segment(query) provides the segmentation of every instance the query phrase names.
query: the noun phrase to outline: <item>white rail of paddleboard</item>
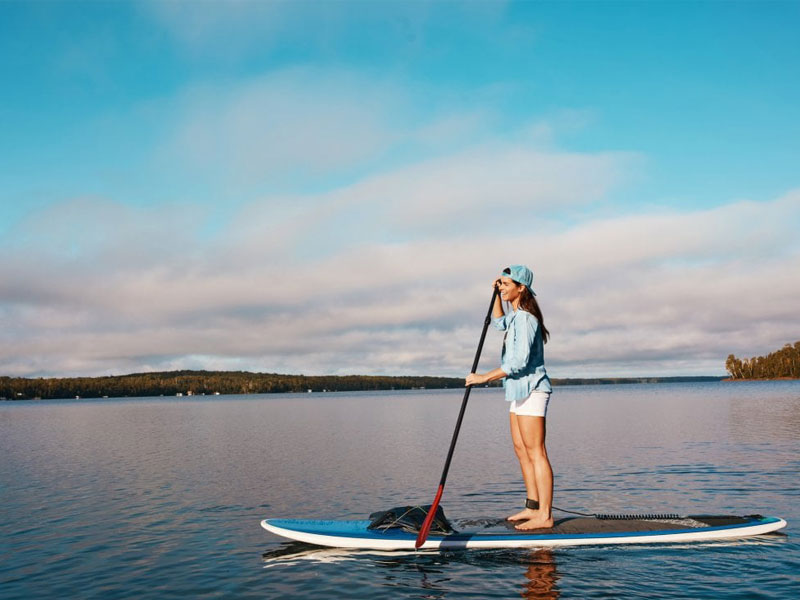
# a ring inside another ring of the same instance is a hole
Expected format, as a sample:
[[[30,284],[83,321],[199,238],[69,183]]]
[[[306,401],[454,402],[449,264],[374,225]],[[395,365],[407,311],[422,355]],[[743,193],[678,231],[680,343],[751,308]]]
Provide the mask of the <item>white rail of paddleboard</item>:
[[[609,534],[522,534],[500,535],[473,533],[441,537],[429,537],[420,549],[485,549],[625,544],[681,543],[744,538],[774,532],[786,526],[786,521],[779,518],[767,522],[748,525],[700,528],[690,530],[633,532]],[[308,532],[276,526],[266,519],[260,522],[263,528],[279,536],[294,540],[322,546],[349,548],[393,550],[414,550],[415,537],[410,535],[407,539],[392,538],[382,539],[377,536],[341,536]]]

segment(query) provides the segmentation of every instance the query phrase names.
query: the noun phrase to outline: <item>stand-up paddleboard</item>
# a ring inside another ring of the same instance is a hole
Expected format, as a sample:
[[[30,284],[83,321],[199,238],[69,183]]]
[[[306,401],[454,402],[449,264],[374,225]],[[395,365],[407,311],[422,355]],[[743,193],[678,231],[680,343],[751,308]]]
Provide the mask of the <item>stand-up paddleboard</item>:
[[[717,516],[700,515],[674,518],[615,518],[579,517],[556,520],[554,528],[520,532],[509,522],[502,520],[490,520],[456,523],[463,530],[445,534],[430,534],[421,549],[485,549],[590,545],[680,543],[743,538],[774,532],[786,526],[786,521],[778,517],[746,516]],[[417,534],[402,529],[368,530],[371,520],[329,520],[265,519],[260,523],[266,530],[285,538],[323,546],[347,548],[398,550],[414,550]]]

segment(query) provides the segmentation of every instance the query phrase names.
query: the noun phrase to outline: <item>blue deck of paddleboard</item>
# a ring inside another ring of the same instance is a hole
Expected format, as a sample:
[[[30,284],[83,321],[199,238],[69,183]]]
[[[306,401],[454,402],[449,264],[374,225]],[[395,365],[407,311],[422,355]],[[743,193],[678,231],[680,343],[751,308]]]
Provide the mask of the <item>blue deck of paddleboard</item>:
[[[781,520],[773,516],[759,519],[753,519],[743,523],[730,525],[648,531],[573,533],[498,533],[475,531],[468,531],[446,535],[430,535],[430,539],[445,539],[449,541],[465,541],[473,539],[489,539],[501,541],[522,540],[541,540],[611,538],[621,538],[635,536],[657,536],[674,534],[733,530],[760,524],[776,523]],[[268,524],[285,529],[322,536],[354,538],[368,540],[372,539],[391,540],[415,540],[417,535],[398,529],[378,531],[367,529],[370,520],[311,520],[289,519],[267,519]]]

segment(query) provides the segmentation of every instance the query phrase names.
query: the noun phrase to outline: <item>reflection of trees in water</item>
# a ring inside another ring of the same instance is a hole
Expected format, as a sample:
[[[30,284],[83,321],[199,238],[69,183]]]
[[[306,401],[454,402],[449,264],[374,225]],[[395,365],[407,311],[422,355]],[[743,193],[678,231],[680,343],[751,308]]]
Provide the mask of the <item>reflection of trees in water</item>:
[[[552,551],[548,549],[530,551],[528,566],[524,574],[527,581],[523,586],[522,597],[531,600],[555,600],[561,596],[557,584],[559,577]]]

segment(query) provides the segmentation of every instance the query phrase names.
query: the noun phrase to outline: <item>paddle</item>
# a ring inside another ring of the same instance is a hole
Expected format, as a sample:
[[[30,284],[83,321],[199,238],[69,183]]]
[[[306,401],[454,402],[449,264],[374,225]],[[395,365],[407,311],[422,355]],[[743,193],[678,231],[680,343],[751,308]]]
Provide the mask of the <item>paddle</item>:
[[[418,549],[423,545],[426,540],[441,498],[452,458],[455,446],[462,422],[472,386],[467,386],[465,392],[442,474],[437,492],[416,540],[414,548]],[[491,320],[494,304],[498,294],[498,288],[495,286],[489,308],[485,319],[483,328],[471,371],[471,373],[475,373],[478,367],[480,356],[489,324]]]

